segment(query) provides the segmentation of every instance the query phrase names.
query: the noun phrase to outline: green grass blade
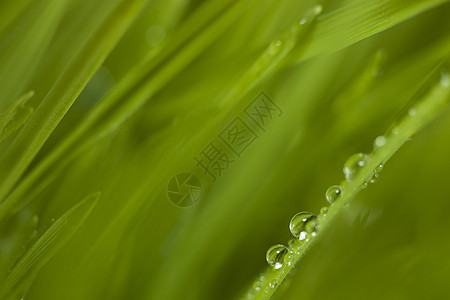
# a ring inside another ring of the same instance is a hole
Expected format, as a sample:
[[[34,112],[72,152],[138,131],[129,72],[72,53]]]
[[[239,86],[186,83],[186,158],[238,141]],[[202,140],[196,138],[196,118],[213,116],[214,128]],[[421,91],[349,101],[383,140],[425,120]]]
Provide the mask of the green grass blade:
[[[99,67],[138,14],[143,4],[143,0],[134,0],[132,1],[121,1],[91,37],[80,53],[75,58],[56,82],[25,127],[5,154],[0,160],[0,195],[1,200],[9,193],[55,128]]]
[[[359,0],[351,2],[336,10],[324,13],[319,18],[315,33],[315,37],[312,41],[310,46],[302,56],[293,59],[293,60],[300,61],[320,54],[333,52],[339,50],[387,29],[417,15],[442,4],[448,2],[448,0],[416,0],[412,1],[396,0]]]
[[[132,72],[131,78],[125,78],[98,106],[94,108],[83,122],[49,154],[44,159],[31,173],[24,178],[16,189],[18,193],[8,200],[7,210],[16,204],[34,183],[49,169],[56,163],[65,165],[78,153],[89,146],[101,137],[117,128],[121,124],[132,114],[138,110],[152,95],[158,91],[173,78],[188,64],[204,51],[209,45],[245,11],[250,3],[240,2],[231,7],[217,20],[192,41],[187,48],[183,48],[170,63],[157,73],[151,72],[158,64],[149,63],[149,65],[139,66]],[[199,23],[205,25],[212,20],[202,15],[210,13],[217,13],[217,8],[207,6],[200,16],[206,19]],[[167,45],[168,52],[175,51],[179,45],[179,40],[174,40],[175,46]],[[4,206],[0,212],[0,219],[7,213]],[[191,29],[186,33],[190,35],[196,33]],[[112,109],[117,102],[119,107]],[[195,28],[200,26],[193,24]]]
[[[51,258],[75,233],[92,211],[100,197],[100,193],[98,192],[91,195],[73,207],[56,220],[55,222],[36,242],[14,266],[0,285],[0,298],[3,298],[14,291],[15,286],[30,277],[34,276]]]
[[[2,92],[0,95],[0,110],[4,109],[11,101],[17,98],[22,94],[31,77],[35,74],[41,58],[44,54],[50,43],[67,5],[67,0],[45,0],[43,1],[35,1],[28,6],[21,17],[17,21],[12,23],[9,27],[14,27],[1,33],[0,52],[0,79]]]
[[[294,245],[290,252],[293,257],[291,264],[285,264],[278,270],[268,268],[261,277],[248,292],[244,299],[270,299],[274,296],[289,274],[295,270],[295,267],[301,259],[319,239],[322,232],[326,231],[341,210],[352,201],[364,185],[372,179],[378,166],[387,162],[405,142],[431,121],[437,117],[448,104],[450,100],[450,77],[446,70],[438,73],[440,73],[440,82],[434,83],[430,89],[430,82],[428,81],[423,88],[427,90],[423,97],[418,100],[409,110],[413,109],[414,113],[403,117],[394,127],[385,134],[386,142],[384,146],[376,148],[369,156],[364,166],[359,171],[357,175],[354,179],[343,186],[342,194],[334,204],[330,206],[327,214],[321,217],[319,222],[320,230],[315,237],[311,237],[308,242],[298,243]],[[431,78],[435,79],[436,75]]]

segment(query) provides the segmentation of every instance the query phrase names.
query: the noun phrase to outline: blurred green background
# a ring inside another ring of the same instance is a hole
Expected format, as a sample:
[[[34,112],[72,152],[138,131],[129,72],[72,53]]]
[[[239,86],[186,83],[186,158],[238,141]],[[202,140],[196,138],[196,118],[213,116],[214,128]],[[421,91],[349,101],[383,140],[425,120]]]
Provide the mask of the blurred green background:
[[[393,0],[253,1],[144,0],[130,27],[107,56],[69,110],[15,184],[9,195],[26,185],[19,207],[0,219],[0,279],[5,280],[10,269],[59,217],[88,195],[100,190],[101,198],[82,226],[30,280],[19,279],[6,299],[243,299],[247,290],[266,268],[265,251],[272,245],[290,240],[289,219],[300,210],[316,213],[326,204],[325,189],[343,180],[342,165],[355,152],[371,153],[375,137],[382,135],[409,105],[411,98],[438,63],[447,58],[450,48],[450,4],[446,1]],[[386,165],[377,183],[360,192],[348,209],[343,210],[304,257],[273,298],[284,299],[447,299],[450,274],[449,195],[450,143],[450,110],[446,107],[432,123],[407,142]],[[61,74],[115,7],[126,2],[118,0],[5,0],[0,2],[0,112],[5,112],[12,103],[30,89],[36,93],[26,104],[37,109]],[[292,24],[297,23],[318,3],[324,10],[309,26],[290,52],[261,75],[255,69],[264,50]],[[201,182],[203,190],[198,203],[185,209],[173,205],[167,195],[167,184],[178,173],[193,173]],[[248,122],[258,138],[238,156],[219,140],[220,133],[238,117]],[[211,141],[217,144],[235,161],[214,182],[194,160]],[[264,91],[284,112],[271,120],[263,130],[250,121],[243,110]],[[81,126],[110,95],[117,95],[117,101],[40,175],[31,175]],[[20,133],[20,129],[0,143],[0,159]],[[136,99],[142,99],[142,106],[128,107]]]

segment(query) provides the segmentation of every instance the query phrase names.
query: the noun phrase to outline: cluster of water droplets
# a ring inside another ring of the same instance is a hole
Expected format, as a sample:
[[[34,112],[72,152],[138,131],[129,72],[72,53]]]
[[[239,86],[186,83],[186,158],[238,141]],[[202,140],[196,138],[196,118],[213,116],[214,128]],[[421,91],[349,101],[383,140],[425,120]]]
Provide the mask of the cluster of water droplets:
[[[329,209],[327,205],[320,209],[319,215],[317,216],[309,212],[301,212],[294,215],[289,224],[289,228],[294,238],[289,241],[287,246],[280,244],[275,245],[269,248],[266,254],[266,260],[275,270],[279,270],[284,266],[289,266],[295,263],[302,251],[303,246],[317,235],[320,225],[321,220],[326,217]],[[332,205],[344,194],[347,183],[351,183],[358,175],[361,169],[367,166],[369,155],[362,153],[356,153],[348,158],[344,165],[343,170],[345,180],[339,185],[335,185],[331,186],[326,190],[325,197],[328,203]],[[388,132],[389,136],[378,136],[374,141],[373,146],[375,152],[386,146],[390,137],[400,134],[400,127],[395,126]],[[360,186],[361,190],[365,188],[370,184],[374,183],[378,180],[380,173],[383,169],[383,162],[379,162],[370,173]],[[275,280],[267,286],[264,284],[264,278],[256,282],[257,286],[253,291],[260,291],[263,285],[266,286],[264,291],[268,292],[276,288],[278,284]],[[450,76],[448,71],[442,71],[439,84],[442,88],[450,88]],[[407,111],[408,117],[415,118],[418,112],[416,107],[412,107]],[[345,202],[344,207],[348,207],[349,204]]]
[[[250,299],[254,298],[261,293],[270,294],[274,291],[279,284],[279,282],[275,279],[270,280],[269,284],[267,284],[268,279],[269,280],[266,276],[267,275],[261,275],[253,284],[249,294],[248,294],[246,299]]]
[[[277,39],[271,42],[268,47],[261,56],[252,68],[251,73],[255,76],[259,75],[272,65],[272,64],[277,63],[277,58],[283,57],[295,47],[299,44],[303,34],[309,30],[310,30],[310,26],[323,9],[321,5],[316,5],[311,9],[298,21],[293,24]]]
[[[266,254],[266,259],[269,265],[278,270],[285,266],[289,266],[294,263],[304,245],[317,235],[320,225],[321,219],[326,217],[330,207],[326,206],[321,208],[318,216],[308,212],[300,212],[293,216],[290,222],[289,227],[290,231],[294,238],[288,242],[288,246],[277,244],[269,248]],[[329,205],[333,205],[345,192],[345,186],[356,178],[362,168],[366,167],[369,155],[362,153],[356,153],[349,157],[345,163],[343,168],[343,172],[345,179],[340,185],[335,185],[331,186],[326,190],[325,197]],[[383,162],[380,162],[370,173],[372,174],[365,179],[359,187],[364,189],[378,180],[380,174],[383,169]],[[321,11],[321,7],[317,6],[310,12],[309,16],[299,21],[297,25],[291,28],[291,34],[296,34],[300,26],[308,23],[309,19],[314,19]],[[386,146],[389,137],[384,136],[378,136],[374,141],[373,146],[375,152]],[[441,73],[440,81],[440,85],[446,89],[450,86],[450,74],[446,71]],[[277,49],[282,49],[284,42],[279,40],[272,42],[269,54],[277,53]],[[413,107],[408,110],[409,117],[415,117],[417,113],[417,109]],[[390,130],[389,134],[393,136],[399,134],[399,128],[395,127]],[[345,207],[350,206],[346,202]]]
[[[365,166],[367,161],[368,155],[363,153],[358,153],[351,156],[346,162],[343,169],[344,175],[347,182],[351,182],[359,172],[360,168],[361,169]],[[366,188],[369,184],[377,182],[379,175],[383,168],[383,163],[379,163],[379,165],[373,170],[373,174],[370,179],[366,180],[362,183],[361,188]],[[380,136],[375,139],[374,146],[376,148],[383,147],[386,143],[386,139],[384,136]]]
[[[277,244],[269,248],[266,254],[266,259],[269,265],[276,270],[280,269],[285,265],[289,266],[295,262],[295,260],[301,252],[301,248],[308,242],[317,235],[320,225],[320,220],[328,214],[329,206],[325,206],[320,209],[319,215],[317,216],[310,212],[303,211],[298,213],[293,216],[289,224],[290,231],[294,238],[288,242],[288,246]],[[326,190],[325,197],[329,205],[333,205],[342,195],[345,189],[345,184],[354,180],[357,176],[362,168],[366,166],[369,155],[362,153],[356,153],[348,158],[344,165],[343,170],[345,181],[340,185],[335,185],[331,186]],[[380,163],[372,172],[371,178],[362,182],[361,189],[365,189],[368,185],[376,182],[383,167],[383,163]],[[387,141],[386,137],[380,136],[374,140],[374,150],[384,147]]]
[[[269,264],[270,265],[276,269],[278,269],[282,267],[284,260],[285,255],[288,253],[288,248],[285,246],[281,244],[276,244],[269,248],[269,249],[266,254],[266,259]]]
[[[288,242],[288,248],[280,243],[269,248],[266,254],[266,259],[269,265],[273,267],[277,270],[278,269],[285,265],[289,266],[294,263],[296,258],[300,253],[302,245],[307,242],[313,237],[315,236],[319,228],[319,220],[317,216],[309,212],[300,212],[293,216],[289,224],[289,228],[294,238]],[[326,209],[322,209],[320,213],[324,212],[326,215]]]

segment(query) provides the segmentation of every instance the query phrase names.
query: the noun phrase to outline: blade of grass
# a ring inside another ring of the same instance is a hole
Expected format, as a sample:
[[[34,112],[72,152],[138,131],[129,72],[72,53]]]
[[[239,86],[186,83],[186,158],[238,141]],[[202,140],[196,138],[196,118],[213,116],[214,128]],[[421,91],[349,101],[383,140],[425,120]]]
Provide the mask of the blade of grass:
[[[416,0],[412,1],[396,0],[356,0],[334,11],[325,13],[319,18],[315,33],[316,38],[312,41],[311,45],[303,55],[299,57],[293,57],[293,60],[298,62],[303,60],[320,54],[333,52],[344,48],[366,38],[383,31],[391,27],[428,10],[449,1],[447,0]]]
[[[9,294],[15,292],[15,287],[23,281],[27,281],[27,284],[31,284],[31,280],[26,279],[33,278],[36,274],[51,258],[75,233],[91,213],[100,197],[100,193],[98,192],[89,196],[70,209],[59,218],[55,222],[36,242],[14,266],[0,285],[0,298],[4,299]]]
[[[0,100],[0,110],[17,98],[22,94],[28,83],[31,76],[35,74],[41,58],[45,52],[54,34],[62,16],[65,11],[67,2],[66,0],[46,0],[42,1],[35,1],[29,5],[19,19],[11,25],[12,29],[2,32],[0,46],[0,85],[1,89]]]
[[[144,0],[135,0],[131,1],[121,1],[96,31],[81,51],[63,73],[39,106],[27,125],[22,130],[0,161],[0,168],[2,172],[0,176],[0,200],[4,198],[12,189],[50,135],[91,78],[138,14],[143,4]]]
[[[341,210],[354,199],[365,182],[369,182],[373,177],[378,166],[388,161],[407,140],[436,117],[447,106],[450,99],[450,80],[448,72],[442,72],[440,82],[434,85],[424,97],[420,99],[414,107],[415,112],[414,116],[406,115],[395,127],[395,129],[386,133],[386,144],[382,147],[376,148],[369,156],[365,164],[358,173],[355,178],[343,187],[342,194],[334,204],[330,207],[326,216],[322,217],[319,222],[320,230],[315,237],[311,237],[309,241],[299,245],[294,245],[295,249],[291,249],[293,254],[293,259],[291,264],[286,264],[278,270],[270,268],[261,276],[262,280],[256,282],[244,299],[271,299],[287,277],[294,269],[301,259],[320,237],[322,232],[326,231]],[[429,86],[429,81],[425,84]]]
[[[8,204],[0,209],[0,219],[8,212],[9,208],[14,206],[38,179],[56,164],[65,165],[77,154],[91,145],[101,137],[117,128],[126,118],[139,109],[148,98],[158,91],[182,69],[209,46],[235,19],[245,11],[250,3],[242,1],[234,5],[200,35],[186,48],[172,60],[156,74],[151,73],[155,65],[140,66],[130,74],[131,78],[125,78],[87,117],[68,137],[64,140],[28,175],[22,180],[17,188],[17,194],[13,192],[13,197],[6,200]],[[168,46],[168,53],[172,48],[177,49],[179,41],[175,41],[175,46]],[[115,103],[123,104],[114,111],[110,111]],[[212,11],[209,7],[203,13]],[[212,21],[207,17],[205,22]],[[102,119],[108,114],[107,120]],[[196,31],[189,31],[193,35]],[[213,13],[218,9],[214,8]],[[0,200],[2,195],[0,190]]]
[[[142,82],[142,76],[153,70],[153,66],[149,67],[140,67],[134,70],[130,74],[104,101],[95,111],[91,113],[85,121],[66,140],[61,143],[59,148],[54,151],[41,166],[42,170],[36,171],[41,173],[63,155],[63,153],[74,147],[81,147],[81,140],[83,135],[90,134],[92,142],[115,129],[148,100],[154,94],[177,74],[187,64],[185,54],[189,58],[191,50],[187,47],[177,59],[173,59],[173,64],[177,67],[169,66],[162,70],[170,70],[169,75],[163,75],[165,71],[150,77]],[[385,26],[377,29],[378,31],[369,30],[352,34],[353,26],[348,26],[344,21],[349,15],[348,11],[352,12],[356,7],[360,12],[357,16],[362,17],[376,13],[383,14],[379,9],[387,9],[373,1],[364,5],[365,1],[360,1],[356,4],[319,17],[317,23],[318,28],[311,40],[311,45],[306,49],[298,49],[305,52],[301,57],[294,55],[296,61],[301,61],[324,52],[323,49],[329,52],[335,51],[401,22],[419,13],[443,3],[449,0],[435,0],[431,1],[419,1],[414,5],[405,6],[405,11],[401,10],[401,6],[396,5],[396,10],[388,11],[393,15],[385,20]],[[95,125],[114,103],[123,103],[127,103],[119,111],[114,113],[109,124],[103,124],[98,133],[93,134]],[[323,42],[330,39],[344,40],[345,44],[340,43],[327,45]],[[210,38],[212,34],[205,34],[196,38],[200,44],[204,44],[206,38]],[[339,29],[339,39],[336,33],[333,29]],[[159,79],[156,83],[152,80],[158,75]],[[211,28],[210,32],[214,34],[217,29]],[[200,47],[205,48],[209,43]],[[216,23],[222,22],[220,18]],[[194,34],[194,30],[188,33]],[[122,100],[128,98],[127,102]]]

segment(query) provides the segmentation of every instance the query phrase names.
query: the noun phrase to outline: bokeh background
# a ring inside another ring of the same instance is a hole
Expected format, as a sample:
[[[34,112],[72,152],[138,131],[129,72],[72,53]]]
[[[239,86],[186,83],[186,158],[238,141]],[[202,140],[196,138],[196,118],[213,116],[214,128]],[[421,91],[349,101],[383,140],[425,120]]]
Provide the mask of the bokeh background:
[[[105,116],[120,120],[119,125],[93,138],[83,136],[28,187],[19,210],[2,219],[0,233],[0,278],[5,278],[13,265],[60,216],[87,196],[99,190],[102,195],[96,207],[72,238],[38,271],[31,285],[15,285],[12,299],[240,299],[267,267],[265,252],[272,245],[290,240],[289,219],[300,210],[316,213],[326,204],[325,189],[343,180],[342,167],[347,158],[355,152],[371,153],[374,139],[384,133],[410,105],[410,101],[432,70],[448,56],[450,48],[450,4],[446,1],[334,1],[254,1],[147,0],[136,19],[100,67],[17,183],[18,188],[89,116],[96,107],[127,80],[136,83]],[[450,259],[449,177],[450,163],[450,111],[447,107],[431,123],[405,144],[385,166],[378,182],[361,191],[348,208],[342,211],[307,254],[275,295],[277,299],[441,299],[449,298]],[[7,0],[0,2],[0,111],[4,112],[13,101],[30,89],[36,92],[27,104],[37,108],[58,77],[120,0]],[[260,55],[285,29],[305,16],[318,3],[324,10],[310,26],[293,51],[261,77],[248,75]],[[201,181],[202,193],[196,204],[183,209],[172,204],[167,195],[168,182],[179,173],[192,173]],[[258,136],[239,156],[231,152],[218,137],[237,116],[247,121]],[[195,162],[209,142],[214,142],[235,161],[214,180]],[[243,111],[263,92],[284,111],[268,122],[263,130],[252,124]],[[138,93],[145,102],[122,118],[120,112]],[[0,143],[0,156],[13,143],[17,132]],[[154,60],[155,64],[140,78],[138,73]],[[102,127],[103,118],[88,133]]]

